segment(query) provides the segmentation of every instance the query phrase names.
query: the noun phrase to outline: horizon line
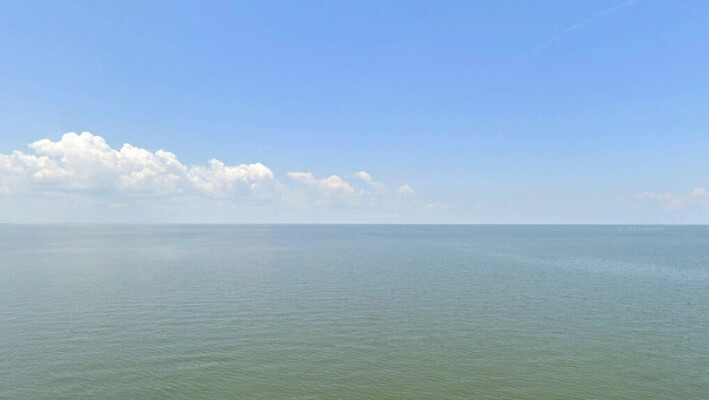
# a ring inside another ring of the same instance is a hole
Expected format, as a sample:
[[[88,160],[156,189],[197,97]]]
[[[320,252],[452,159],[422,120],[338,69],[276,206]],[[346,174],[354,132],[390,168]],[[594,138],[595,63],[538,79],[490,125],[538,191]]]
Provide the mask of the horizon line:
[[[9,225],[22,226],[33,225],[37,226],[42,225],[53,225],[57,226],[61,225],[110,226],[709,226],[709,224],[696,223],[355,223],[291,223],[287,222],[269,223],[212,223],[190,222],[142,222],[138,223],[128,222],[122,223],[118,222],[0,222],[0,225]]]

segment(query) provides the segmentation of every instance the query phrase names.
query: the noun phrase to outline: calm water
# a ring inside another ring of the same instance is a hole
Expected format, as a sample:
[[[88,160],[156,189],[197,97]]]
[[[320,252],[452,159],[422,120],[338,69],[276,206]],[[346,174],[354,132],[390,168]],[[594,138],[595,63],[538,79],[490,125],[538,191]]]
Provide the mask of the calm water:
[[[709,399],[709,227],[525,226],[7,226],[0,226],[0,399],[161,399],[577,399]]]

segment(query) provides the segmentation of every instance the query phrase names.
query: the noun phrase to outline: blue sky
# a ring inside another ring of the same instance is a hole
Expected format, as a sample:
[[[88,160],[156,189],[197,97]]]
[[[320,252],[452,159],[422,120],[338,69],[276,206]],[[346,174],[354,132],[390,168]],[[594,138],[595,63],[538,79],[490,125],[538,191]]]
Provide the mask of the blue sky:
[[[709,223],[707,151],[709,144],[709,2],[640,0],[636,1],[250,2],[6,2],[0,12],[0,222],[275,222],[482,223]],[[127,166],[120,150],[124,143],[151,153]],[[113,165],[96,161],[95,137],[106,141]],[[264,166],[272,176],[255,167],[231,170],[227,175],[207,166],[212,158],[228,166]],[[159,149],[175,154],[181,165],[171,170],[154,157]],[[45,138],[58,146],[27,146]],[[92,133],[73,136],[62,142],[65,132]],[[53,162],[50,167],[39,162],[43,155]],[[372,181],[353,175],[365,170]]]

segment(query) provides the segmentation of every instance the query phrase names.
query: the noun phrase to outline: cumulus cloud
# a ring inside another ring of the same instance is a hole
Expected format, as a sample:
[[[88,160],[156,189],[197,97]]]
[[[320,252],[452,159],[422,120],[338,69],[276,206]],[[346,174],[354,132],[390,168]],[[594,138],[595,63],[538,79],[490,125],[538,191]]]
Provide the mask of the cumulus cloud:
[[[68,132],[58,141],[43,139],[28,145],[36,154],[26,154],[20,151],[15,151],[8,155],[0,154],[0,190],[7,193],[21,191],[70,192],[171,195],[186,194],[220,198],[238,195],[265,195],[273,191],[276,184],[273,172],[261,163],[233,165],[227,165],[217,160],[210,160],[206,166],[187,166],[181,163],[175,154],[161,150],[151,152],[126,143],[118,150],[111,148],[102,137],[86,132],[79,134]]]
[[[316,199],[315,203],[320,204],[331,204],[339,200],[353,200],[360,196],[362,192],[356,192],[353,186],[337,175],[332,175],[328,177],[318,179],[310,172],[288,172],[288,176],[294,181],[304,185],[312,193],[316,193]]]
[[[341,191],[347,193],[354,193],[354,188],[340,177],[336,175],[332,175],[329,177],[321,179],[316,179],[312,173],[308,172],[289,172],[288,176],[295,181],[303,183],[307,185],[312,186],[329,191]]]
[[[365,171],[360,171],[352,175],[354,177],[361,180],[367,184],[367,185],[378,188],[382,188],[383,184],[379,182],[374,181],[370,174]]]
[[[199,221],[200,216],[208,215],[210,220],[222,221],[218,217],[232,211],[241,218],[259,215],[275,219],[288,220],[305,210],[331,206],[341,212],[347,206],[350,219],[359,210],[379,211],[394,212],[414,201],[412,189],[407,185],[388,188],[364,170],[351,175],[352,183],[338,175],[316,177],[312,172],[288,172],[286,181],[279,181],[275,173],[261,162],[233,164],[214,159],[199,165],[184,165],[177,155],[165,150],[150,151],[127,143],[115,149],[101,137],[85,131],[80,134],[68,132],[58,140],[42,139],[29,144],[29,150],[0,154],[0,220],[19,221],[43,213],[55,220],[75,221],[77,215],[89,218],[88,209],[100,220],[104,214],[118,220],[140,219],[140,215],[159,215],[158,220],[175,220],[174,214],[181,220]],[[37,216],[34,220],[47,220],[47,216]],[[114,210],[126,210],[122,215]],[[60,217],[66,211],[66,219]],[[193,211],[194,219],[188,218]]]
[[[657,201],[664,205],[668,209],[681,209],[686,207],[695,206],[705,207],[709,208],[709,191],[703,188],[698,188],[688,193],[682,194],[664,193],[660,194],[648,193],[643,193],[637,196],[641,199],[649,199]]]

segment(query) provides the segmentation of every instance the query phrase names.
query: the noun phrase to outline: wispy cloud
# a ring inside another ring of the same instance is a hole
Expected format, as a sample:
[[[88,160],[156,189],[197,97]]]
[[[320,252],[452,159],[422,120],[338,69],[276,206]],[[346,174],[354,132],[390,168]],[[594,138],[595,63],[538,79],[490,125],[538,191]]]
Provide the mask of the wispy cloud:
[[[641,0],[626,0],[600,12],[577,23],[568,27],[550,38],[538,47],[532,51],[532,54],[538,53],[557,40],[570,33],[610,14],[619,10],[630,7],[639,2]]]
[[[638,198],[643,199],[649,199],[657,201],[664,205],[668,209],[681,209],[686,207],[697,206],[709,208],[709,191],[703,188],[696,188],[692,192],[683,194],[663,193],[659,194],[651,193],[643,193],[638,195]]]
[[[438,209],[438,210],[442,209],[446,209],[450,207],[450,204],[446,203],[443,203],[437,202],[435,203],[430,203],[425,205],[424,208],[425,209],[431,210],[432,209]]]
[[[402,195],[408,195],[406,196],[412,195],[415,193],[413,189],[410,186],[406,184],[405,184],[398,187],[397,192]]]

